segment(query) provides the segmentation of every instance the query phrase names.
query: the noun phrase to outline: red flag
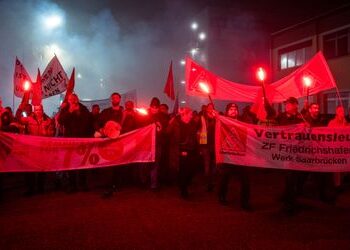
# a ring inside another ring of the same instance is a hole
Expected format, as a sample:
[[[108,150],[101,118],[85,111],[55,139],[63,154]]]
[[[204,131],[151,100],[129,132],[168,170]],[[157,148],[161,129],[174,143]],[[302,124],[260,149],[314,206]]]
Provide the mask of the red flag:
[[[63,102],[67,102],[68,100],[69,95],[73,93],[75,85],[75,67],[74,67],[72,72],[68,83],[65,97]]]
[[[321,52],[318,52],[311,60],[287,76],[273,83],[269,84],[270,88],[266,90],[266,96],[270,103],[277,103],[282,102],[291,96],[298,98],[305,96],[305,89],[302,78],[306,76],[313,79],[313,86],[309,88],[309,94],[312,95],[322,91],[336,87],[335,81],[330,71],[326,61]],[[202,96],[205,95],[197,86],[202,82],[212,87],[210,95],[214,99],[228,100],[242,102],[255,102],[258,97],[261,87],[252,84],[250,85],[229,81],[214,74],[198,64],[190,58],[186,58],[186,95]]]
[[[42,101],[42,91],[41,76],[39,68],[38,70],[36,82],[37,83],[33,84],[32,95],[32,105],[36,106],[41,105]]]
[[[164,92],[171,100],[175,100],[174,85],[173,73],[172,66],[172,61],[169,68],[169,71],[167,79],[164,90]]]

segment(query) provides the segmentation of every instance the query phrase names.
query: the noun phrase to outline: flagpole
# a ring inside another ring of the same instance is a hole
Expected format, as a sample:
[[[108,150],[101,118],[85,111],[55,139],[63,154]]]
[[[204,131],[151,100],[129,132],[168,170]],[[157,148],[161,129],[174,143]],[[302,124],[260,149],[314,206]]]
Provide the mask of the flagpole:
[[[13,113],[15,111],[14,106],[15,98],[14,91],[15,91],[13,88],[13,94],[12,107]]]
[[[208,97],[210,102],[213,106],[214,110],[215,108],[215,107],[212,99],[210,94],[208,94]]]
[[[336,84],[336,93],[341,106],[344,108],[343,103],[341,100],[340,93],[338,88]]]

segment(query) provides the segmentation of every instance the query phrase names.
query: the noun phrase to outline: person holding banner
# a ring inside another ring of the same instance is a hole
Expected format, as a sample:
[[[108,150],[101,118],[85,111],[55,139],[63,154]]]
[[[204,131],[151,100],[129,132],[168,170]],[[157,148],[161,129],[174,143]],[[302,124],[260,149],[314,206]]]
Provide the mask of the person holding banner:
[[[91,115],[89,111],[85,106],[80,103],[77,94],[72,93],[68,97],[68,102],[63,102],[61,106],[60,111],[58,115],[58,123],[64,127],[63,134],[64,137],[75,138],[88,138],[93,137],[93,124]],[[83,192],[88,190],[87,179],[87,175],[86,170],[72,170],[68,172],[68,176],[69,186],[67,191],[70,193],[78,191],[78,185],[77,180],[79,176]]]
[[[197,150],[196,125],[192,119],[192,109],[188,107],[184,107],[179,110],[179,116],[173,117],[168,126],[166,131],[169,136],[170,149],[169,152],[169,162],[171,169],[178,171],[178,183],[180,191],[180,196],[184,199],[188,199],[189,196],[188,187],[190,184],[195,173],[196,167]]]
[[[200,117],[200,127],[198,133],[199,147],[199,151],[204,163],[204,170],[206,179],[207,191],[209,192],[213,191],[214,187],[213,181],[215,168],[215,134],[216,112],[212,103],[209,103],[206,109]]]
[[[250,201],[250,185],[248,171],[249,171],[248,167],[241,166],[229,164],[221,164],[219,167],[220,178],[219,187],[219,202],[223,205],[227,205],[227,200],[226,198],[228,190],[229,180],[232,175],[238,175],[240,183],[240,198],[241,208],[246,211],[251,211]],[[229,103],[226,108],[225,116],[235,120],[240,120],[238,106],[234,103]]]
[[[55,127],[54,120],[47,116],[44,112],[42,105],[34,106],[34,111],[30,116],[21,118],[21,123],[27,127],[28,133],[30,135],[52,137],[55,133]],[[26,195],[29,196],[36,194],[44,193],[45,189],[45,184],[46,172],[29,172],[31,173],[26,173],[26,177],[27,187]]]
[[[296,201],[298,181],[300,179],[300,175],[304,175],[300,171],[286,170],[285,185],[285,189],[282,198],[284,204],[282,210],[288,215],[295,215],[297,206]],[[296,124],[303,123],[303,119],[302,115],[298,111],[298,100],[294,97],[289,97],[285,102],[285,112],[279,114],[276,119],[278,124],[283,126],[284,125],[291,125]]]
[[[320,200],[325,203],[334,204],[336,200],[336,195],[335,188],[333,180],[333,176],[331,173],[323,172],[317,172],[312,175],[315,177],[318,184]],[[327,120],[320,113],[320,107],[318,103],[311,103],[309,106],[307,115],[306,115],[305,119],[307,123],[310,128],[315,127],[325,127],[327,124]],[[299,192],[301,193],[303,189],[304,184],[306,181],[310,173],[308,172],[303,172],[299,179],[298,186],[300,190]]]
[[[341,105],[340,105],[336,107],[336,111],[335,118],[333,119],[328,123],[328,127],[331,128],[340,128],[349,126],[349,124],[345,118],[345,114],[344,107]],[[335,189],[337,190],[341,190],[343,189],[342,185],[343,173],[342,173],[336,172],[338,173],[334,173],[334,179]]]
[[[104,133],[104,129],[107,123],[111,121],[112,121],[120,125],[121,125],[123,117],[123,108],[120,104],[121,99],[121,95],[119,93],[115,92],[111,94],[110,99],[111,103],[111,107],[104,109],[101,113],[98,120],[98,125],[99,129],[102,134]],[[120,167],[114,167],[113,170],[111,183],[107,186],[109,186],[107,190],[103,193],[103,198],[108,198],[112,197],[115,192],[119,189],[122,181],[121,178],[121,172]]]

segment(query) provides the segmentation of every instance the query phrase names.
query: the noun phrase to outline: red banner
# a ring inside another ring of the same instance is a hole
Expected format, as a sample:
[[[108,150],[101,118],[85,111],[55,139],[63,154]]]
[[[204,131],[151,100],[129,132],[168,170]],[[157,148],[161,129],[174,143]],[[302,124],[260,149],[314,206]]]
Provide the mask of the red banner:
[[[0,132],[0,172],[26,172],[55,171],[79,169],[96,168],[140,162],[155,162],[155,126],[151,125],[123,135],[116,139],[74,138],[53,138],[13,134]]]
[[[336,87],[335,81],[330,71],[326,61],[321,52],[319,52],[308,62],[289,75],[273,83],[265,85],[267,99],[272,103],[277,103],[285,101],[288,97],[292,96],[298,98],[308,95],[303,81],[304,76],[312,80],[312,84],[308,89],[310,96],[324,90],[330,89]],[[200,83],[203,83],[209,87],[211,97],[214,99],[226,100],[242,102],[256,102],[258,96],[261,95],[261,86],[251,85],[232,82],[215,75],[189,58],[186,58],[186,70],[185,74],[186,80],[186,93],[189,95],[196,95],[207,96],[208,94],[203,92],[199,87]]]

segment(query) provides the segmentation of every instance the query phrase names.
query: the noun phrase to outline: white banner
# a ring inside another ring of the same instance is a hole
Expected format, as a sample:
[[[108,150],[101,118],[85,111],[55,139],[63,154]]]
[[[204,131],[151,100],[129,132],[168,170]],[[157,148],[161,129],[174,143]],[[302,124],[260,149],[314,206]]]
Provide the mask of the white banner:
[[[32,83],[31,79],[27,71],[24,66],[16,56],[14,75],[14,95],[18,97],[23,97],[24,91],[24,82],[26,81],[30,81],[28,82]]]
[[[74,138],[57,138],[33,136],[4,133],[0,132],[0,172],[25,172],[56,171],[78,169],[96,168],[140,162],[155,162],[155,125],[148,126],[123,135],[116,139]]]
[[[42,98],[45,98],[59,94],[65,91],[69,80],[63,68],[56,55],[55,55],[46,68],[43,74],[42,75]]]
[[[288,169],[295,170],[326,172],[350,172],[350,127],[346,128],[311,128],[307,127],[303,124],[287,126],[268,127],[248,124],[236,121],[229,118],[220,116],[217,121],[216,130],[216,157],[217,163],[223,163],[264,168]]]
[[[90,110],[91,110],[93,105],[95,104],[99,105],[101,111],[104,109],[111,107],[111,102],[110,98],[105,98],[107,99],[93,100],[85,100],[83,99],[79,101],[84,105]],[[126,101],[132,101],[134,104],[136,108],[137,106],[137,94],[136,89],[129,91],[122,94],[121,95],[121,103],[125,104]]]

